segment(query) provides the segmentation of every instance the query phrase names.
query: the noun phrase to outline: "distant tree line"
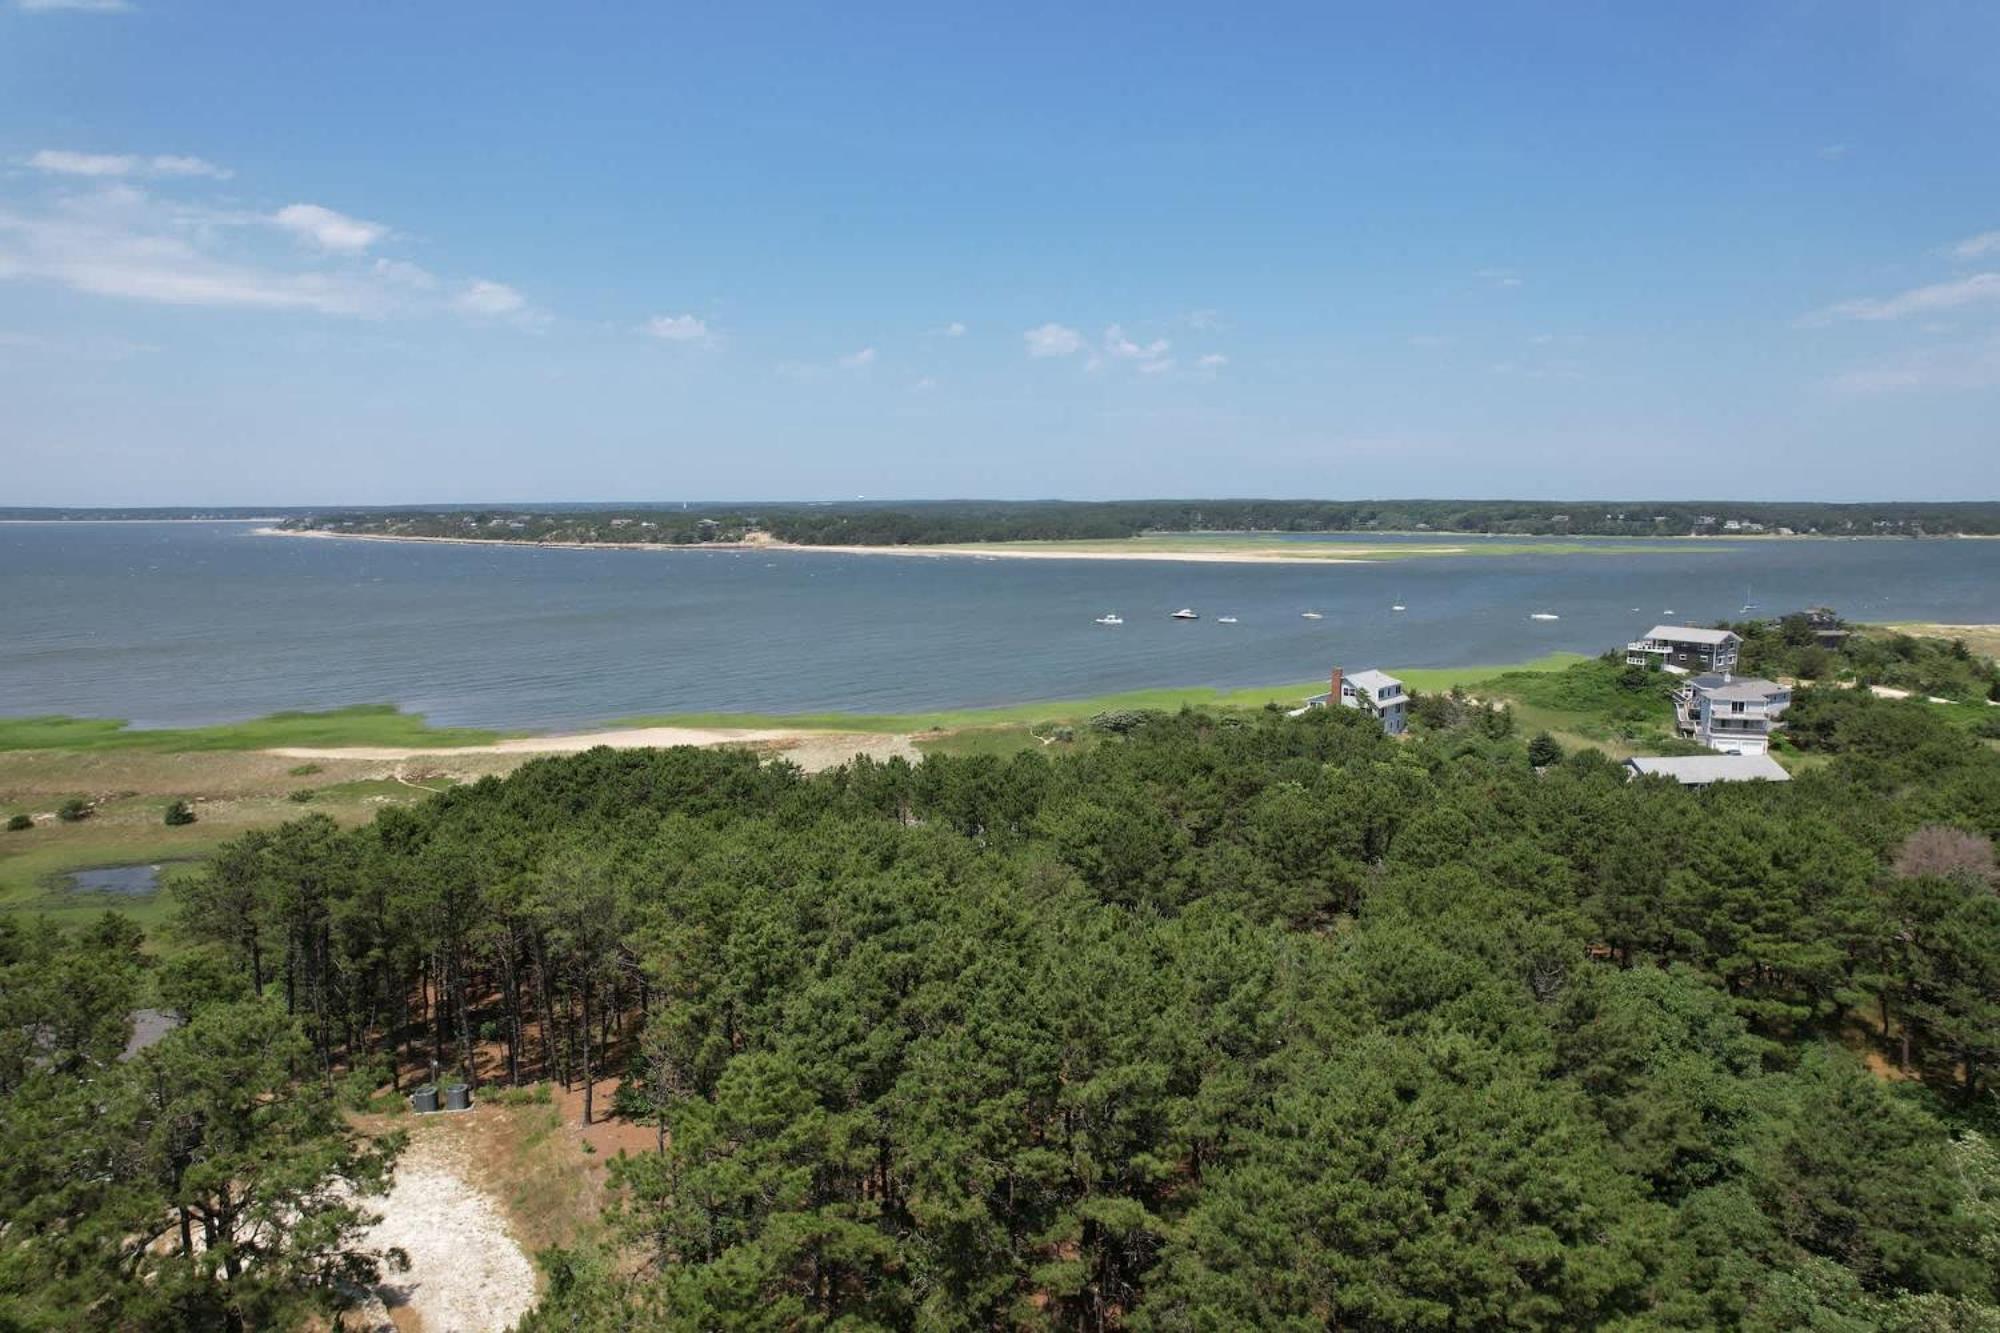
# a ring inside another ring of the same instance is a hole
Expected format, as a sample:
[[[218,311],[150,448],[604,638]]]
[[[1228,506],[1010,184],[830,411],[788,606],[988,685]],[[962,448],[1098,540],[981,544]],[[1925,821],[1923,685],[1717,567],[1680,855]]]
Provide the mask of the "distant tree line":
[[[758,530],[788,542],[818,545],[896,545],[1029,540],[1112,540],[1159,532],[1241,531],[1310,533],[1402,531],[1464,534],[1618,536],[1813,534],[1838,536],[2000,534],[2000,502],[1824,504],[1799,502],[1523,501],[1406,500],[1399,501],[1164,500],[1095,502],[1004,502],[956,501],[798,505],[537,508],[344,511],[290,518],[285,526],[357,532],[547,542],[658,542],[674,544],[737,540]]]
[[[1818,758],[1791,782],[1690,791],[1515,732],[1510,715],[1453,708],[1399,742],[1356,713],[1120,716],[1071,753],[856,763],[814,776],[740,752],[602,750],[538,761],[345,831],[318,815],[238,839],[180,893],[174,961],[155,965],[115,920],[77,938],[0,924],[0,1328],[278,1325],[389,1257],[360,1251],[340,1182],[377,1180],[387,1161],[329,1116],[329,1090],[438,1068],[506,1082],[625,1075],[615,1103],[585,1106],[653,1127],[654,1147],[617,1161],[604,1240],[546,1257],[547,1293],[528,1328],[1567,1329],[1992,1329],[1999,1320],[2000,1160],[1989,1140],[2000,1054],[2000,756],[1919,703],[1807,688],[1794,708],[1797,742]],[[136,1061],[117,1057],[146,980],[190,1025]]]

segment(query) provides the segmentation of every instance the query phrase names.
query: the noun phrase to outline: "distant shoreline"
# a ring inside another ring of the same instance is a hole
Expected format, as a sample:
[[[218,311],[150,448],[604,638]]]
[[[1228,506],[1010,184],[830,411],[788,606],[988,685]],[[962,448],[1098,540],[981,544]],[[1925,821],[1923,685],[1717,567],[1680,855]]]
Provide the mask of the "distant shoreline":
[[[1360,557],[1322,556],[1290,556],[1260,551],[1228,552],[1138,550],[1128,551],[1029,549],[1000,543],[944,546],[856,546],[789,543],[775,540],[691,543],[514,541],[508,539],[335,532],[268,527],[256,529],[254,535],[364,541],[451,544],[536,549],[692,552],[699,551],[814,553],[927,558],[1039,559],[1312,565],[1362,565],[1376,562]],[[1468,554],[1463,546],[1440,546],[1437,554]]]

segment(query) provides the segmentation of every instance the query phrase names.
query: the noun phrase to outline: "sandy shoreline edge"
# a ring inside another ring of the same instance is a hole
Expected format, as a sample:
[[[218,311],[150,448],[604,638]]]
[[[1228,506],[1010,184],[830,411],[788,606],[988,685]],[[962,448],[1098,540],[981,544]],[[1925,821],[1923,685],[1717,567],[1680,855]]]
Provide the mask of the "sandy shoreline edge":
[[[798,544],[771,540],[745,542],[684,544],[631,542],[529,542],[484,538],[348,533],[262,527],[253,530],[253,535],[337,540],[467,545],[532,549],[656,551],[661,552],[772,552],[940,558],[1128,561],[1310,565],[1364,565],[1378,562],[1360,557],[1318,556],[1291,556],[1265,551],[1217,552],[1139,550],[1130,552],[1026,549],[998,544],[991,546],[867,546]],[[1439,546],[1435,554],[1465,554],[1470,548],[1459,546]]]

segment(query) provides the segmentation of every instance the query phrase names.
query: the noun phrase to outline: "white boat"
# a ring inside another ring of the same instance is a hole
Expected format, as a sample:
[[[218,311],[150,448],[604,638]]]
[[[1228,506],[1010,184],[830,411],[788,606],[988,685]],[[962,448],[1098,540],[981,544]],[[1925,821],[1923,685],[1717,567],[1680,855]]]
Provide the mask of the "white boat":
[[[1222,624],[1234,624],[1238,623],[1238,618],[1234,616],[1223,616],[1218,618],[1217,623]]]
[[[1391,606],[1392,612],[1403,612],[1407,609],[1405,605],[1398,603]]]
[[[1529,618],[1538,621],[1554,621],[1560,618],[1556,613],[1539,612],[1531,614]]]
[[[1191,609],[1184,608],[1172,613],[1171,618],[1179,620],[1194,620],[1199,618],[1197,613]]]
[[[1301,612],[1302,618],[1313,620],[1318,620],[1323,619],[1322,614],[1314,611]]]
[[[1125,621],[1115,613],[1108,613],[1095,619],[1094,623],[1105,625],[1122,625]]]

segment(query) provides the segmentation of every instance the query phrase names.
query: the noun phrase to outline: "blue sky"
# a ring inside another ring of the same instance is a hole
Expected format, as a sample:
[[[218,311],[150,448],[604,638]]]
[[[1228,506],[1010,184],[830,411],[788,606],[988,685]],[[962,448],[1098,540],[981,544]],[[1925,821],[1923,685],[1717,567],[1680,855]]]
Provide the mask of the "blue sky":
[[[2000,496],[2000,6],[1982,3],[812,6],[220,5],[148,0],[0,0],[0,503],[385,503],[433,500],[1177,495],[1954,498]]]

